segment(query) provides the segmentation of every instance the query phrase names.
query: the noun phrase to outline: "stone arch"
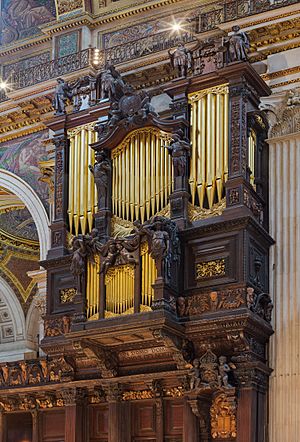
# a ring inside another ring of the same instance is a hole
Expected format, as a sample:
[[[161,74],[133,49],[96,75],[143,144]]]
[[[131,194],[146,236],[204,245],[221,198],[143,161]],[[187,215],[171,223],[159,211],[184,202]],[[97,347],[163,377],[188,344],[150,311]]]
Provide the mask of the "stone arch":
[[[29,211],[37,228],[40,246],[40,259],[42,260],[46,259],[47,252],[50,246],[49,219],[45,209],[40,199],[34,190],[21,178],[11,172],[4,169],[0,169],[0,186],[3,187],[12,192],[19,197]]]

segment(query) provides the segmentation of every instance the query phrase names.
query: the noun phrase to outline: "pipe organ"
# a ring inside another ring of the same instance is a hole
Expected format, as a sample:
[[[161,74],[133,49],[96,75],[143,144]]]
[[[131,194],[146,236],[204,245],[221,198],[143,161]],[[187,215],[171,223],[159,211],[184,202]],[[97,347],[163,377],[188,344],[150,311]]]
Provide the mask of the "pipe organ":
[[[84,234],[91,230],[93,225],[93,216],[97,211],[97,195],[93,176],[90,172],[88,166],[94,164],[95,160],[95,152],[88,146],[96,141],[96,133],[94,130],[94,123],[76,127],[68,131],[68,136],[70,144],[69,153],[69,202],[68,207],[69,229],[71,234],[77,235],[80,233]]]
[[[130,133],[119,146],[112,150],[112,162],[113,166],[112,177],[112,210],[113,214],[125,220],[132,221],[139,219],[142,223],[156,213],[165,207],[168,203],[168,198],[172,190],[172,161],[165,146],[168,144],[171,138],[168,134],[151,127],[136,130]]]
[[[229,93],[227,84],[207,89],[189,95],[189,101],[191,108],[191,137],[192,149],[189,180],[192,202],[193,205],[199,205],[201,209],[206,208],[211,209],[214,204],[220,202],[224,195],[224,184],[227,179],[228,173],[228,135]]]

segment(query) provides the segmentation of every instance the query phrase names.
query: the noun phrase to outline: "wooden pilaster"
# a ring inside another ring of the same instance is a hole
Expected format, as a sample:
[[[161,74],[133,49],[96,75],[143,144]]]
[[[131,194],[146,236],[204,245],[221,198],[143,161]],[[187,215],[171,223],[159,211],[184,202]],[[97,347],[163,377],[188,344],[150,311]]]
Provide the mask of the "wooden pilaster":
[[[108,438],[108,442],[124,442],[122,431],[122,404],[120,400],[120,390],[118,384],[108,386],[106,395],[108,402],[108,417],[109,427]]]
[[[191,405],[188,400],[185,400],[184,408],[183,429],[183,442],[194,442],[198,441],[198,424],[196,415],[193,413]]]
[[[0,442],[6,442],[6,422],[5,415],[3,411],[0,411]]]
[[[65,442],[86,442],[87,437],[86,430],[86,424],[87,420],[85,414],[86,414],[85,399],[85,395],[83,390],[74,388],[63,390],[62,394],[65,402]]]
[[[38,442],[40,441],[39,428],[39,413],[37,410],[33,410],[31,414],[32,414],[32,442]]]

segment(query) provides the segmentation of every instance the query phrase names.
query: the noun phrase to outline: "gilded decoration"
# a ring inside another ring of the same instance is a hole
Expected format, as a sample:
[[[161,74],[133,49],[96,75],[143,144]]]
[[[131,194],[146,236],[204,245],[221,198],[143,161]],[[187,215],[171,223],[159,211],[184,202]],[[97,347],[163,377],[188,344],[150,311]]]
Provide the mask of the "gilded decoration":
[[[65,288],[67,289],[62,289],[59,291],[60,297],[60,302],[63,303],[68,303],[72,302],[77,292],[76,288]]]
[[[222,214],[226,207],[226,199],[224,196],[220,202],[213,205],[211,209],[200,208],[199,206],[195,206],[190,203],[188,205],[188,213],[189,219],[192,223],[199,220],[222,215]]]
[[[135,400],[148,399],[152,399],[154,396],[152,391],[150,390],[141,390],[137,391],[129,391],[123,392],[122,396],[122,400],[124,401]]]
[[[198,263],[196,265],[196,280],[199,280],[209,278],[225,276],[226,274],[226,265],[225,258],[220,258],[222,259],[217,259],[215,260]]]
[[[237,435],[236,405],[236,401],[234,395],[228,395],[222,392],[216,395],[214,399],[210,410],[211,422],[211,434],[214,439],[218,438],[225,439],[235,438]]]

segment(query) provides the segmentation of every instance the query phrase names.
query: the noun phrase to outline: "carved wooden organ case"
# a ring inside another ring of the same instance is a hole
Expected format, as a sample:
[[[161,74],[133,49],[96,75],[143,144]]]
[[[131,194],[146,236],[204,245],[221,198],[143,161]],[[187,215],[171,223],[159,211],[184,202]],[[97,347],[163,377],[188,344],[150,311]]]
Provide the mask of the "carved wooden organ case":
[[[56,151],[54,218],[51,227],[51,247],[47,261],[43,262],[48,274],[48,291],[43,348],[50,358],[62,358],[68,365],[67,375],[45,379],[51,384],[66,383],[59,388],[74,388],[74,404],[80,408],[85,403],[90,423],[84,430],[84,422],[77,423],[83,441],[87,431],[91,441],[208,441],[212,440],[263,441],[265,432],[265,401],[270,370],[267,364],[266,346],[272,331],[270,324],[272,305],[268,290],[268,251],[272,241],[268,233],[267,204],[267,171],[266,120],[258,108],[259,97],[269,94],[269,89],[248,62],[236,62],[207,68],[186,78],[179,78],[165,85],[163,92],[173,99],[169,111],[162,119],[152,106],[147,92],[134,90],[121,79],[116,94],[86,109],[55,117],[51,123]]]

